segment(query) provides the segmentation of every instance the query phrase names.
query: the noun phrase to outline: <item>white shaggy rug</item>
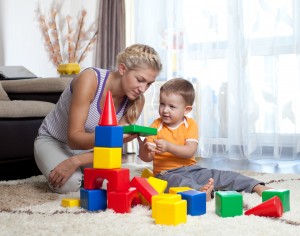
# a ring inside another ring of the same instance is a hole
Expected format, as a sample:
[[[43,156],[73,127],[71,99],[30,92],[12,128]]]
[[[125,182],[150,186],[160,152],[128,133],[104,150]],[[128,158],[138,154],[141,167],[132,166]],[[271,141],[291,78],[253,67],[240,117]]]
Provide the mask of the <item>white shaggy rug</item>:
[[[278,189],[290,189],[290,204],[291,210],[283,214],[282,218],[273,218],[241,215],[243,216],[224,218],[220,217],[215,214],[215,204],[214,200],[207,203],[207,214],[200,216],[187,216],[187,223],[174,226],[156,225],[151,217],[151,210],[143,206],[137,206],[133,208],[131,213],[125,214],[117,214],[110,210],[95,212],[90,212],[78,207],[72,208],[67,208],[61,207],[61,199],[68,197],[79,197],[79,192],[70,194],[62,195],[56,194],[49,191],[44,176],[32,177],[24,180],[12,181],[4,181],[0,182],[0,235],[93,235],[140,235],[145,236],[150,235],[161,236],[170,235],[174,236],[179,235],[207,235],[211,236],[216,235],[241,235],[245,236],[262,235],[283,236],[294,235],[300,235],[300,175],[288,174],[270,174],[250,172],[241,172],[244,174],[266,182],[271,186]],[[251,194],[243,193],[244,211],[261,203],[261,198],[256,194]],[[131,177],[135,176],[139,176],[145,166],[139,166],[127,164],[122,167],[130,169]]]

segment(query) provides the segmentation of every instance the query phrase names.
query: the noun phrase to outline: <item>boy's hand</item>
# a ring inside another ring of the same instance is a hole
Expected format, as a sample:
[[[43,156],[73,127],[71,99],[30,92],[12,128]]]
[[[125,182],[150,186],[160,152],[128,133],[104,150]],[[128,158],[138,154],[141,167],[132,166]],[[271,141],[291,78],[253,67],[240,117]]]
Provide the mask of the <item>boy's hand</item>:
[[[161,139],[156,139],[158,140],[154,140],[154,141],[156,145],[156,153],[161,153],[166,152],[168,151],[169,143],[168,141]]]
[[[156,150],[156,148],[155,144],[147,142],[147,140],[146,139],[142,140],[139,135],[137,138],[137,139],[139,143],[139,146],[143,148],[144,151],[150,153],[155,154]]]

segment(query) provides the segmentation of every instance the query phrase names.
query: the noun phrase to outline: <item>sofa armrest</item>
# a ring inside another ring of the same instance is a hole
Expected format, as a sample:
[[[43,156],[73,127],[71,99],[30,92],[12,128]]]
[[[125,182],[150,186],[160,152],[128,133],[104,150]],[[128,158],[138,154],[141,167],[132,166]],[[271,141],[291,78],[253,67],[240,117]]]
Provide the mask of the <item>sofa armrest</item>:
[[[55,105],[55,104],[49,102],[35,101],[19,101],[15,100],[17,101],[0,101],[0,120],[3,118],[20,118],[41,117],[45,117],[48,113],[54,109]]]
[[[8,94],[13,93],[11,94],[22,93],[55,93],[59,92],[61,93],[70,83],[73,78],[74,77],[59,77],[55,78],[39,78],[19,80],[11,80],[1,81],[1,83],[3,88],[6,92]]]

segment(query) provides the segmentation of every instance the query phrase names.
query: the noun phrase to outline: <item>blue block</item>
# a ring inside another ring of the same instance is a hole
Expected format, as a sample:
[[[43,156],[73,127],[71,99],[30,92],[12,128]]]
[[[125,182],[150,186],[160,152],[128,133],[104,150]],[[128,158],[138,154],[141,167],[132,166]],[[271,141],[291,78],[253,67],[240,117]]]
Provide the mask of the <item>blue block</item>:
[[[190,190],[186,191],[180,192],[177,194],[179,194],[183,197],[181,198],[187,201],[187,214],[194,216],[202,215],[206,213],[206,194],[207,193],[194,190]]]
[[[96,126],[95,131],[95,147],[122,147],[123,145],[123,128],[120,126]]]
[[[90,211],[105,210],[107,207],[107,191],[102,189],[90,190],[80,189],[80,205],[81,207]]]

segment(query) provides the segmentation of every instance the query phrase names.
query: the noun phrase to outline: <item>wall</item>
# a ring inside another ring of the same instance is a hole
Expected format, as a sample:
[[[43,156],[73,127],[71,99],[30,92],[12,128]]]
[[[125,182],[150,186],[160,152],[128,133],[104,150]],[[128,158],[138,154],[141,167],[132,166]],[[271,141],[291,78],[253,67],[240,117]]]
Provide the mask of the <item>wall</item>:
[[[34,0],[0,0],[0,65],[23,65],[38,76],[41,77],[47,77],[58,76],[56,68],[49,60],[36,16],[35,10],[37,9],[38,4],[40,4],[42,13],[46,15],[49,14],[52,4],[56,1]],[[87,10],[86,23],[86,29],[94,22],[98,16],[98,8],[99,0],[90,0],[86,1],[82,0],[65,0],[55,2],[62,4],[61,8],[59,12],[64,17],[68,15],[72,16],[74,22],[76,22],[78,14],[83,7]],[[94,44],[93,51],[90,51],[88,55],[81,65],[82,68],[89,66],[93,66],[95,45]]]

